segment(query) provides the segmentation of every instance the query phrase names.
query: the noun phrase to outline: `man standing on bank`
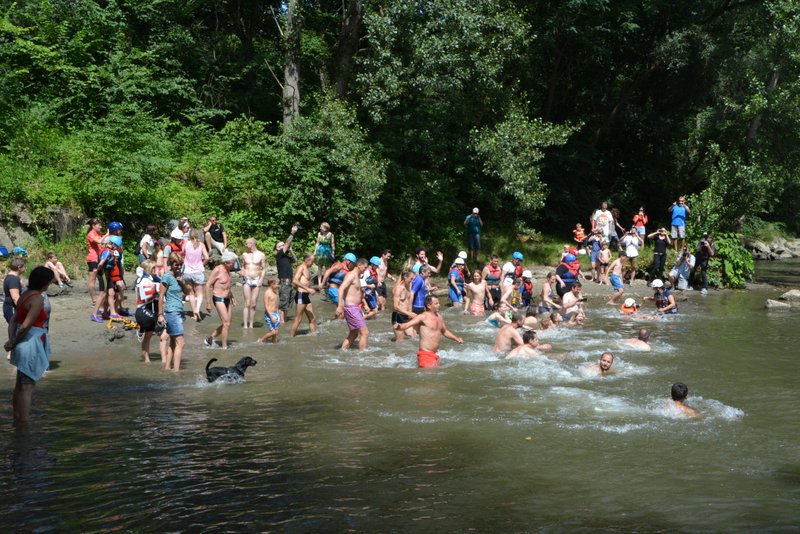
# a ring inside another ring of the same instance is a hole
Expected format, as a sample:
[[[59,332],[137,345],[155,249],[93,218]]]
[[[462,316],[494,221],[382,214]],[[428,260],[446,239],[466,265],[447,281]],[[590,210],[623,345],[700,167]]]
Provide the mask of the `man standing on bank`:
[[[480,233],[483,223],[479,213],[479,208],[475,207],[470,215],[467,216],[464,221],[464,225],[467,230],[467,245],[472,261],[477,261],[480,249]]]

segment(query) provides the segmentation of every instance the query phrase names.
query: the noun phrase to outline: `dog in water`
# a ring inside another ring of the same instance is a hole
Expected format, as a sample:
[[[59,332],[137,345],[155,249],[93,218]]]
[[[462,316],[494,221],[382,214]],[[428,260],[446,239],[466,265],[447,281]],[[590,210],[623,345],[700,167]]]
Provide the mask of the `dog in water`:
[[[214,382],[219,378],[227,375],[232,378],[243,379],[247,368],[256,365],[257,361],[250,357],[247,356],[240,359],[236,365],[232,367],[210,367],[213,362],[217,361],[217,358],[213,358],[206,364],[206,375],[209,382]]]

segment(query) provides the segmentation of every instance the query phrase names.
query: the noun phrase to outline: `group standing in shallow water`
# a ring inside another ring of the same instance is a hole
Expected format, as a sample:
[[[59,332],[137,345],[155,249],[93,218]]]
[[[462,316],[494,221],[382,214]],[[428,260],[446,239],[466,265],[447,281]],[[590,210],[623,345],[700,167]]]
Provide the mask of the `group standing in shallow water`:
[[[141,330],[141,353],[144,361],[150,361],[150,343],[154,334],[158,336],[163,368],[180,371],[185,339],[183,323],[186,315],[199,322],[204,319],[201,308],[216,311],[221,323],[203,342],[210,347],[227,348],[236,303],[231,272],[240,271],[243,300],[242,328],[254,328],[260,292],[263,286],[264,325],[268,330],[258,341],[276,343],[291,307],[296,308],[289,336],[296,336],[305,317],[310,335],[317,332],[318,317],[311,300],[319,291],[336,306],[336,317],[345,321],[348,332],[340,347],[365,349],[369,341],[368,321],[387,307],[390,250],[366,260],[349,251],[337,262],[334,236],[327,222],[320,225],[313,252],[305,255],[296,269],[292,243],[299,226],[294,226],[286,239],[274,246],[278,277],[266,279],[266,255],[259,250],[255,239],[249,238],[241,258],[228,248],[228,234],[213,215],[201,233],[182,217],[166,244],[154,238],[156,228],[150,224],[135,248],[140,263],[136,273],[136,318]],[[468,252],[460,252],[447,271],[441,272],[444,254],[436,252],[437,265],[429,265],[425,249],[419,246],[392,288],[391,323],[396,343],[409,337],[418,339],[417,363],[420,368],[437,366],[442,336],[461,344],[464,340],[447,328],[430,274],[443,272],[451,305],[474,317],[486,317],[486,322],[499,329],[492,349],[504,359],[539,357],[550,345],[540,343],[536,331],[584,324],[587,316],[582,288],[586,279],[581,270],[578,248],[567,247],[554,272],[548,273],[539,292],[519,250],[501,266],[499,256],[491,256],[485,264],[471,273],[466,259],[478,257],[482,222],[477,208],[463,221],[468,233]],[[669,274],[671,284],[665,284],[660,278],[668,245],[685,239],[685,216],[690,212],[682,197],[669,209],[673,216],[672,241],[665,228],[646,234],[648,219],[643,208],[633,218],[634,225],[621,239],[617,233],[619,214],[604,204],[592,216],[592,229],[588,237],[580,224],[573,232],[577,246],[589,248],[592,278],[615,289],[609,304],[615,304],[623,297],[623,278],[635,281],[638,252],[646,237],[654,241],[654,265],[649,280],[657,313],[640,317],[671,315],[679,312],[671,286],[698,275],[706,292],[708,261],[715,253],[712,236],[704,235],[694,255],[681,242],[682,254]],[[89,319],[99,322],[132,314],[124,305],[125,283],[123,224],[114,221],[103,234],[100,220],[92,219],[87,237],[88,290],[95,308]],[[48,255],[47,270],[59,285],[73,283],[55,254]],[[625,340],[629,349],[650,350],[649,332],[643,328],[636,339]],[[609,373],[614,354],[604,352],[597,367],[600,376]],[[30,396],[27,380],[22,379],[15,397],[22,406]],[[619,311],[623,314],[638,314],[638,305],[628,297]],[[20,288],[9,286],[6,302],[20,304]],[[213,251],[220,258],[206,280],[205,272]],[[610,245],[626,248],[612,262]],[[8,348],[17,346],[15,333],[10,330]],[[16,314],[8,312],[5,319],[13,321]]]

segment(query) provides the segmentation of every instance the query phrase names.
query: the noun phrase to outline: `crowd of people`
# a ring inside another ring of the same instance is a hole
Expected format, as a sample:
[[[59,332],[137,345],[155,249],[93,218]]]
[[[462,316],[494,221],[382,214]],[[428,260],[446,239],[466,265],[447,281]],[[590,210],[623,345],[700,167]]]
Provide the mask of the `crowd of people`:
[[[133,247],[137,262],[133,291],[136,303],[133,313],[126,303],[124,225],[114,220],[103,231],[102,221],[94,218],[87,223],[87,291],[95,308],[88,319],[100,323],[133,315],[139,329],[142,359],[149,363],[152,337],[158,336],[162,367],[179,372],[185,341],[184,320],[202,321],[215,310],[220,323],[202,342],[209,347],[228,348],[236,301],[232,272],[238,272],[242,289],[242,329],[254,329],[262,301],[265,332],[257,341],[277,343],[282,327],[293,309],[294,315],[288,336],[295,337],[303,321],[307,321],[309,334],[316,334],[318,318],[311,299],[317,295],[336,306],[335,317],[343,320],[348,330],[340,347],[365,349],[369,342],[368,320],[389,309],[395,343],[410,337],[418,342],[417,363],[420,368],[437,366],[442,338],[463,343],[445,324],[438,288],[430,280],[435,272],[446,279],[446,292],[452,306],[497,328],[492,351],[505,359],[538,357],[552,347],[539,341],[537,331],[581,326],[586,318],[580,255],[589,254],[592,281],[613,286],[610,304],[616,305],[623,295],[623,280],[635,281],[639,248],[650,238],[654,247],[654,261],[648,282],[653,291],[654,317],[678,313],[673,287],[683,288],[697,270],[706,291],[708,259],[714,255],[713,239],[706,234],[693,255],[685,246],[685,219],[689,211],[682,196],[670,208],[673,220],[671,236],[663,227],[647,235],[648,216],[640,208],[627,232],[619,223],[619,214],[604,203],[592,214],[589,235],[579,223],[574,230],[575,247],[566,247],[555,269],[547,274],[537,290],[522,253],[516,250],[502,265],[497,254],[471,272],[467,261],[477,264],[483,222],[476,207],[464,220],[469,253],[462,250],[445,271],[443,253],[436,252],[436,265],[429,262],[424,246],[416,249],[396,278],[389,273],[390,249],[368,259],[347,251],[337,260],[335,238],[328,223],[321,223],[312,253],[305,254],[299,262],[292,248],[298,225],[274,247],[277,276],[267,277],[267,256],[250,237],[241,256],[229,248],[228,234],[214,215],[201,230],[193,229],[187,217],[179,220],[164,243],[157,238],[157,227],[149,225]],[[33,268],[25,290],[20,280],[25,268],[24,258],[14,258],[4,284],[4,315],[9,324],[8,355],[19,370],[14,395],[15,415],[28,412],[32,388],[47,368],[49,350],[47,289],[52,282],[72,286],[72,280],[54,253],[50,253],[45,266]],[[660,277],[669,244],[682,250],[666,284]],[[590,370],[604,376],[612,368],[613,354],[605,352]],[[627,344],[633,349],[649,350],[649,332],[644,329]],[[639,303],[627,297],[620,308],[622,314],[639,314]],[[389,300],[387,280],[395,283]],[[612,258],[611,248],[617,249],[617,258]]]

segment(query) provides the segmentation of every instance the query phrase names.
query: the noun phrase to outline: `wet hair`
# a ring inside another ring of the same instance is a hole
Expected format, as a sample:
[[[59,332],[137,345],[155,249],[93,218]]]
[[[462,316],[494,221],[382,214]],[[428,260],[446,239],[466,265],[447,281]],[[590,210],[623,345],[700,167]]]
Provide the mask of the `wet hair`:
[[[512,316],[511,321],[519,323],[523,321],[523,317],[521,313],[517,312],[515,312]]]
[[[23,271],[27,263],[27,259],[20,257],[16,257],[12,259],[10,266],[9,265],[10,270],[17,271]]]
[[[276,278],[271,278],[267,280],[267,286],[270,287],[278,284],[278,279]]]
[[[541,324],[542,329],[546,329],[550,327],[550,325],[554,324],[550,317],[550,316],[545,315],[540,321],[540,326]]]
[[[555,311],[550,314],[550,318],[553,323],[557,323],[559,319],[563,320],[563,318],[560,313],[560,312]]]
[[[552,279],[555,275],[555,273],[553,272],[548,272],[546,276],[547,281],[548,280]]]
[[[608,355],[611,357],[613,363],[614,358],[614,354],[609,351],[606,351],[602,353],[600,359],[605,356]]]
[[[51,251],[47,253],[47,258],[48,260],[52,259],[56,257],[56,253],[52,251]]]
[[[364,266],[368,265],[368,261],[364,258],[359,258],[356,263],[357,266]],[[313,254],[312,255],[313,257]]]
[[[683,383],[679,382],[675,383],[671,386],[671,397],[673,401],[684,401],[688,396],[688,387]]]
[[[525,317],[536,317],[538,313],[537,309],[533,306],[529,306],[526,311]]]
[[[37,291],[41,291],[55,278],[55,273],[49,268],[42,266],[37,266],[30,273],[28,284],[28,289]]]
[[[528,344],[531,340],[536,338],[536,332],[532,330],[528,331],[525,331],[522,336],[522,337],[524,344]]]
[[[430,294],[426,296],[425,301],[425,308],[428,309],[431,305],[433,301],[433,299],[437,299],[438,301],[438,297],[435,295]]]
[[[650,336],[650,332],[646,329],[640,329],[638,336],[639,340],[647,342],[648,341]]]
[[[410,275],[415,275],[415,273],[413,271],[409,270],[403,270],[401,273],[401,279],[405,278]]]

